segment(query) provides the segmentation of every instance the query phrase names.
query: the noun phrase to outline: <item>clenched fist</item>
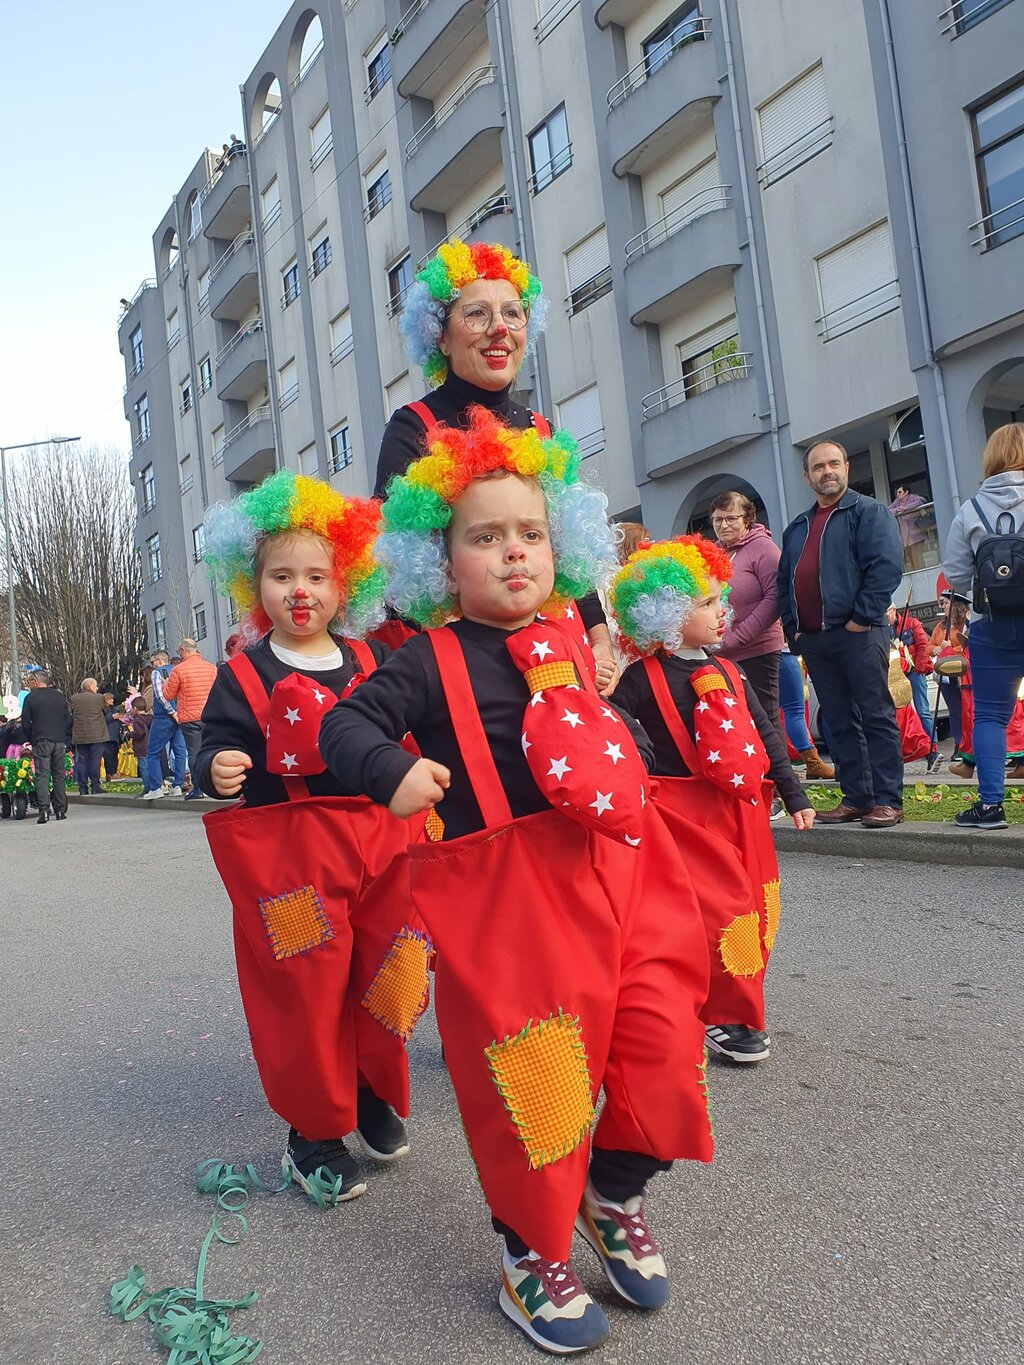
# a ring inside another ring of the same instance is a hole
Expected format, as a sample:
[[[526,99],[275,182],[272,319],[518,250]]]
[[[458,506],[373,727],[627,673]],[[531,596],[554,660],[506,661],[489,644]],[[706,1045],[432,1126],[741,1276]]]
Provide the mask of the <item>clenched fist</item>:
[[[441,801],[450,784],[451,773],[446,767],[429,759],[420,757],[408,771],[396,790],[388,806],[389,811],[399,818],[405,819],[434,807]]]
[[[211,778],[215,791],[222,797],[235,796],[240,792],[246,779],[246,772],[252,768],[252,758],[242,751],[232,750],[222,750],[215,755],[211,763]]]

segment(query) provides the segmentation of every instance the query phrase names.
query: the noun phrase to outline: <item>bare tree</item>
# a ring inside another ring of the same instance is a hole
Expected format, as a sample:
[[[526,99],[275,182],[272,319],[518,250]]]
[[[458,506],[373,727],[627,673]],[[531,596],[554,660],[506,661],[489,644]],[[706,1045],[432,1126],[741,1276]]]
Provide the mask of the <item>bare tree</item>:
[[[12,551],[19,646],[27,651],[27,657],[47,668],[62,687],[76,690],[83,676],[95,676],[102,686],[122,689],[137,676],[145,645],[145,621],[140,605],[142,581],[140,559],[133,542],[136,512],[127,462],[119,452],[92,447],[76,450],[55,446],[27,454],[14,466],[11,487]]]

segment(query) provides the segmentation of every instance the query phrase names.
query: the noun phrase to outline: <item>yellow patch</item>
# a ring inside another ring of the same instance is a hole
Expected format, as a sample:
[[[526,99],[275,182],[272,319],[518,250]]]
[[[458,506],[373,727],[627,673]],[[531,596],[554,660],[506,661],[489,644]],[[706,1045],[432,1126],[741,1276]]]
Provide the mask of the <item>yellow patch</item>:
[[[548,663],[543,663],[525,671],[523,676],[532,694],[548,688],[560,686],[579,687],[579,680],[575,666],[570,661],[555,661]]]
[[[538,1169],[571,1153],[585,1139],[594,1117],[589,1070],[578,1019],[559,1012],[536,1023],[531,1020],[518,1035],[494,1042],[484,1050],[496,1085],[504,1100],[533,1169]]]
[[[710,692],[718,690],[730,691],[729,686],[725,678],[719,674],[707,675],[692,680],[692,687],[699,698]]]
[[[442,818],[433,807],[427,814],[424,827],[426,838],[432,842],[439,842],[443,840],[445,826]]]
[[[327,916],[321,898],[313,886],[307,885],[279,896],[259,899],[259,907],[274,956],[278,961],[310,951],[333,939],[335,935]]]
[[[732,976],[740,977],[755,976],[762,970],[764,965],[761,951],[759,917],[754,911],[735,918],[722,932],[719,949],[725,971]]]
[[[776,879],[763,884],[763,899],[765,918],[764,944],[766,951],[771,952],[779,926],[781,909],[780,890],[780,881]]]
[[[405,926],[397,933],[361,1003],[384,1028],[407,1042],[426,1005],[429,985],[428,966],[432,946],[427,937]]]

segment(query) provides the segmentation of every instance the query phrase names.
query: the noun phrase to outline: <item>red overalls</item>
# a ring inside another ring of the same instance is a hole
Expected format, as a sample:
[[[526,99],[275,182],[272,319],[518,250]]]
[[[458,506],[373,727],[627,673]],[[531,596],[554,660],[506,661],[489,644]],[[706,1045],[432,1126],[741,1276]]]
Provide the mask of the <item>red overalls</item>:
[[[701,776],[682,778],[658,777],[655,801],[670,828],[676,828],[681,846],[695,852],[692,826],[697,825],[716,836],[713,854],[715,875],[696,884],[711,960],[710,990],[700,1017],[705,1024],[742,1024],[758,1030],[764,1030],[764,971],[778,927],[780,906],[778,866],[768,816],[773,785],[765,783],[764,799],[756,806],[734,797]],[[643,661],[656,704],[686,766],[694,775],[701,771],[701,759],[673,700],[659,659],[647,656]],[[742,681],[732,662],[717,656],[714,662],[728,681],[745,718],[749,718]]]
[[[422,821],[400,821],[366,798],[310,797],[301,777],[282,778],[289,799],[283,804],[247,808],[243,802],[203,817],[213,858],[231,900],[238,979],[255,1059],[270,1107],[306,1138],[319,1141],[343,1136],[355,1128],[357,1086],[364,1083],[405,1118],[410,1110],[406,1042],[426,1004],[430,945],[408,903],[407,845],[421,834]],[[229,663],[264,734],[271,702],[251,660],[239,653]],[[372,654],[361,641],[348,641],[364,674],[376,667]]]
[[[450,841],[409,848],[411,897],[437,947],[434,994],[437,1020],[464,1127],[490,1211],[544,1258],[566,1260],[587,1175],[591,1125],[600,1088],[606,1099],[593,1138],[597,1145],[656,1157],[711,1160],[712,1138],[706,1107],[703,1027],[696,1016],[707,989],[707,949],[690,875],[654,803],[648,802],[640,851],[591,831],[554,809],[514,820],[489,748],[457,635],[444,628],[429,632],[458,744],[486,828]]]

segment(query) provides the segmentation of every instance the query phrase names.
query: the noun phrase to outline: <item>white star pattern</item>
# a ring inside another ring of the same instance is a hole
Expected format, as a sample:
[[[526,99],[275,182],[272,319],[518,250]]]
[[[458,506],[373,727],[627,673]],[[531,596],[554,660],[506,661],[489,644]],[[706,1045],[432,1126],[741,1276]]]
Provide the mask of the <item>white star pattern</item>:
[[[744,746],[744,753],[748,756],[753,757],[756,752],[755,746],[749,743]]]
[[[565,773],[574,771],[567,763],[567,756],[564,756],[560,759],[551,758],[551,766],[548,772],[547,776],[553,776],[560,780],[564,779]]]
[[[536,640],[531,651],[531,655],[536,657],[542,661],[549,655],[553,653],[552,646],[545,640]]]
[[[729,719],[725,719],[720,724],[720,728],[727,732],[734,728],[734,722]]]
[[[611,709],[607,707],[601,707],[601,715],[605,718],[618,722],[620,719],[618,715]]]
[[[547,701],[542,692],[537,692],[532,695],[529,706],[534,707],[539,704],[543,704]]]
[[[281,761],[283,767],[284,767],[290,772],[292,768],[296,767],[298,764],[297,756],[293,754],[285,753]]]
[[[632,847],[638,847],[641,841],[640,836],[635,839],[631,838],[627,835],[623,835],[624,839],[627,844]]]
[[[710,764],[713,764],[719,762],[721,757],[721,752],[712,750],[708,753],[707,760]]]
[[[736,705],[736,698],[730,695],[726,695],[723,699],[725,705],[731,708]]]
[[[531,743],[525,733],[523,733],[521,740],[524,756],[530,747],[532,747]]]
[[[319,705],[323,705],[325,699],[327,694],[317,689],[313,689],[313,695],[316,701]]]
[[[582,638],[583,644],[589,646],[590,644],[590,639],[588,633],[584,632]]]
[[[709,708],[709,704],[706,700],[702,700],[697,704],[696,710],[701,713],[706,712]]]
[[[755,721],[751,716],[750,723],[751,728],[757,729],[756,728],[756,723]]]
[[[641,803],[641,809],[645,808],[647,801],[646,792],[645,788],[641,787],[640,797]]]
[[[568,607],[566,611],[566,619],[571,620],[575,620],[575,614],[572,607]]]
[[[580,718],[579,713],[570,712],[567,708],[564,712],[561,720],[570,724],[571,728],[575,729],[585,723]]]
[[[597,790],[595,802],[590,803],[589,808],[594,808],[599,816],[607,811],[615,810],[611,800],[613,793],[604,794]]]
[[[293,725],[298,722],[301,718],[298,708],[287,708],[285,714],[285,718],[290,725]]]
[[[734,773],[729,782],[736,788],[744,784],[744,778],[742,774]]]
[[[606,742],[605,756],[609,757],[614,765],[625,757],[622,753],[620,745],[611,743],[611,741]]]

